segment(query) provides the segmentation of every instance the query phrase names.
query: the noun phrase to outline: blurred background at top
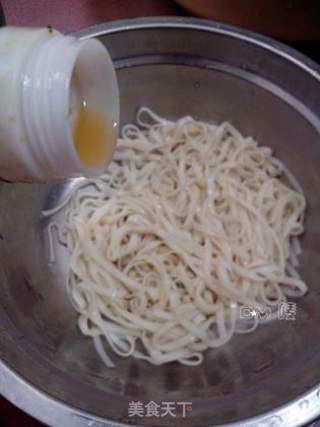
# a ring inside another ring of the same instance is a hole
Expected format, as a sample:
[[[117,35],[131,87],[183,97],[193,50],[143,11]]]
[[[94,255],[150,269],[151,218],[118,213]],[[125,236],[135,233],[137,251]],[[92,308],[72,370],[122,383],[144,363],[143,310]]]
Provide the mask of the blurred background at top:
[[[291,45],[320,62],[320,0],[163,0],[27,0],[1,0],[7,24],[12,25],[27,25],[35,26],[50,25],[63,32],[73,31],[82,27],[112,20],[145,16],[195,16],[227,23],[262,33],[287,43]]]
[[[13,25],[41,25],[47,23],[62,31],[71,31],[92,24],[117,19],[140,16],[161,15],[193,15],[228,23],[256,31],[280,39],[289,41],[312,42],[320,41],[320,0],[175,0],[41,0],[1,0],[8,24]]]

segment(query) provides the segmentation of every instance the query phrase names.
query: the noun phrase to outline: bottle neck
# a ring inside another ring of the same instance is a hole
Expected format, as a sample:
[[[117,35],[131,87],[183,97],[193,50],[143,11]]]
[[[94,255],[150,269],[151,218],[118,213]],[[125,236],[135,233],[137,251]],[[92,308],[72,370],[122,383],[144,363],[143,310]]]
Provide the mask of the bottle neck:
[[[119,98],[116,78],[112,62],[104,46],[95,39],[81,40],[54,32],[44,40],[40,40],[30,53],[24,67],[22,98],[22,114],[28,139],[33,155],[43,174],[44,180],[54,180],[77,176],[96,176],[102,173],[105,169],[112,155],[113,148],[99,165],[88,165],[83,162],[79,155],[74,139],[74,127],[83,98],[87,101],[93,109],[100,113],[115,126],[113,140],[106,142],[114,147],[116,140],[116,131],[119,114]],[[73,77],[76,73],[78,84],[73,83]]]

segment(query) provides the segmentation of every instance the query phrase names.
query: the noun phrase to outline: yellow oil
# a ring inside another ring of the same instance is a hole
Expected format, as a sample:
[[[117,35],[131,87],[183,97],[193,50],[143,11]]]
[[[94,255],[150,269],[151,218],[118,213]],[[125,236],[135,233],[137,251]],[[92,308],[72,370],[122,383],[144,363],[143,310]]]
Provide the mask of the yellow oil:
[[[82,164],[87,167],[101,166],[111,155],[115,137],[113,127],[106,119],[105,115],[91,109],[83,102],[81,105],[75,120],[73,134],[75,147],[79,158]]]

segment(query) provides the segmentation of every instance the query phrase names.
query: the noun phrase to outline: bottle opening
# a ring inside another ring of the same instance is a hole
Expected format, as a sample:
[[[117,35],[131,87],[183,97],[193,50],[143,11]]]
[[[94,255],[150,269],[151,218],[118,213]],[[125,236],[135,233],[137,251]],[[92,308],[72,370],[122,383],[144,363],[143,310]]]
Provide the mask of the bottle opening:
[[[76,69],[72,75],[70,101],[70,118],[74,143],[75,148],[79,159],[84,166],[89,167],[98,167],[103,165],[111,157],[114,144],[115,136],[112,124],[108,121],[107,116],[90,105],[90,101],[85,99],[82,93],[78,74]]]
[[[119,118],[119,96],[116,75],[110,56],[102,43],[95,39],[78,40],[73,37],[57,34],[52,37],[47,37],[48,31],[44,30],[46,35],[31,50],[23,70],[24,74],[23,81],[22,113],[28,144],[33,161],[32,168],[37,168],[37,176],[43,181],[75,177],[79,176],[94,177],[104,172],[112,157],[116,143]]]
[[[115,77],[113,77],[114,70],[109,67],[111,63],[104,48],[102,46],[94,44],[86,42],[81,49],[74,66],[71,80],[69,96],[69,117],[74,146],[78,159],[84,167],[93,169],[103,167],[111,159],[115,144],[117,132],[117,123],[113,121],[118,114],[118,95],[117,91],[113,94],[112,85],[117,89]]]
[[[79,159],[83,165],[88,167],[101,166],[111,157],[114,143],[115,136],[111,124],[108,123],[105,116],[99,112],[94,110],[87,105],[86,101],[83,101],[78,113],[73,130],[74,143]]]

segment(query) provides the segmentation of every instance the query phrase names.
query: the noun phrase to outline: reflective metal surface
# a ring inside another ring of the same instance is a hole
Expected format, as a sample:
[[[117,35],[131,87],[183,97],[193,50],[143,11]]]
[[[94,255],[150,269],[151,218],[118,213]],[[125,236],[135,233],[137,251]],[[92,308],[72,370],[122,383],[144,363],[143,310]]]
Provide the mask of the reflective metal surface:
[[[319,69],[313,62],[284,46],[265,38],[218,24],[192,19],[161,19],[157,18],[126,21],[92,27],[77,34],[84,37],[97,36],[106,44],[116,64],[121,93],[122,123],[133,120],[138,106],[147,105],[163,115],[174,119],[187,113],[206,121],[229,120],[247,134],[274,148],[278,157],[284,160],[304,188],[308,201],[308,210],[301,262],[301,273],[310,288],[309,294],[297,302],[297,321],[280,321],[261,326],[255,333],[236,337],[225,347],[207,352],[203,366],[194,368],[172,364],[161,367],[151,366],[142,361],[117,358],[116,369],[108,370],[98,358],[90,340],[81,336],[76,326],[76,317],[66,297],[64,282],[66,263],[64,256],[54,264],[48,264],[47,221],[41,218],[41,210],[55,205],[73,183],[54,186],[40,186],[0,184],[0,333],[0,392],[14,403],[46,423],[55,426],[90,426],[97,427],[132,424],[159,426],[183,425],[193,427],[233,424],[244,426],[297,426],[312,420],[320,414],[320,264],[319,260],[320,242],[320,86]],[[128,402],[133,401],[192,401],[193,411],[185,418],[128,418]]]

